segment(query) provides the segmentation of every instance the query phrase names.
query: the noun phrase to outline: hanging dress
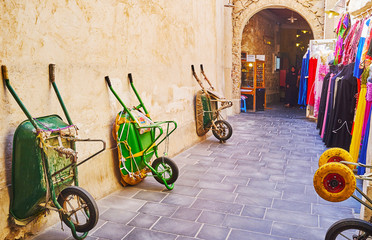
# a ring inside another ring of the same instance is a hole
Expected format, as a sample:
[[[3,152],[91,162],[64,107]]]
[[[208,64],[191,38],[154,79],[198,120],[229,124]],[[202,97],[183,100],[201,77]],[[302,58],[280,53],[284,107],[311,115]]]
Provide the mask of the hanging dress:
[[[370,18],[365,21],[364,22],[360,39],[359,40],[356,56],[355,60],[354,73],[354,77],[359,78],[362,73],[362,69],[361,71],[359,68],[361,61],[362,54],[365,42],[366,36],[367,38],[370,23],[371,19]]]
[[[301,75],[300,79],[299,90],[298,105],[306,106],[307,88],[308,69],[309,59],[310,51],[308,50],[306,54],[304,56],[302,63]]]
[[[366,110],[366,114],[368,118],[365,128],[363,137],[361,149],[358,162],[366,165],[367,153],[369,146],[368,146],[370,134],[371,114],[371,107],[367,113],[367,107]],[[371,80],[369,77],[367,84],[367,92],[366,97],[367,105],[371,105],[372,101],[372,85]],[[361,175],[365,173],[365,168],[363,167],[358,167],[358,173],[356,174]]]
[[[315,81],[318,59],[313,57],[309,59],[309,70],[308,77],[307,90],[308,88],[307,95],[307,99],[306,104],[312,106],[314,106],[314,93]]]
[[[329,128],[330,131],[327,133],[331,135],[327,138],[327,147],[339,147],[344,149],[349,150],[351,139],[351,130],[353,122],[355,106],[356,101],[355,96],[358,88],[357,84],[357,80],[353,76],[354,63],[345,66],[337,78],[337,82],[336,86],[334,107]]]
[[[341,17],[336,30],[337,36],[337,40],[335,50],[335,57],[334,62],[336,65],[342,62],[343,51],[344,46],[343,44],[346,37],[350,28],[351,22],[349,13],[346,13],[341,16]]]
[[[319,66],[318,75],[317,73],[317,78],[315,81],[315,87],[314,106],[314,117],[318,118],[319,109],[320,105],[321,95],[323,87],[324,79],[326,75],[328,72],[328,67],[326,64],[320,63]]]

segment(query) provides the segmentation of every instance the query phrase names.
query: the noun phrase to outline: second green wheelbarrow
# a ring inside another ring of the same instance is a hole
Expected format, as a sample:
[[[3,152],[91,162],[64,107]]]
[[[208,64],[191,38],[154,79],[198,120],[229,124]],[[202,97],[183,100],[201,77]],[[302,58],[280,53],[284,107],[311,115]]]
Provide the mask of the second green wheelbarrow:
[[[148,172],[151,172],[156,181],[165,185],[168,190],[174,189],[174,182],[177,180],[179,171],[175,162],[166,156],[169,142],[169,137],[177,127],[176,121],[167,121],[153,122],[133,83],[132,75],[128,74],[131,87],[135,94],[140,104],[132,108],[128,108],[123,102],[112,87],[109,77],[107,75],[105,79],[110,89],[122,106],[123,110],[119,112],[116,118],[113,129],[113,136],[117,142],[119,159],[119,165],[121,176],[121,182],[124,186],[128,184],[134,185],[140,182],[146,177]],[[163,141],[166,145],[164,155],[159,158],[158,147]],[[154,154],[157,158],[150,164]]]

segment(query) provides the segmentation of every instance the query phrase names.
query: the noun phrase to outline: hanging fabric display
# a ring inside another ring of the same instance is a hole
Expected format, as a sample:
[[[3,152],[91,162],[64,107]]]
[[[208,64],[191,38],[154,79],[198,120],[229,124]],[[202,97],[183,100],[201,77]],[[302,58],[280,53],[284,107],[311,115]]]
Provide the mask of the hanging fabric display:
[[[299,86],[299,90],[298,105],[302,106],[306,106],[307,88],[308,69],[309,60],[310,56],[310,52],[309,49],[305,55],[304,55],[302,63],[301,74]]]
[[[372,158],[372,139],[370,147],[369,141],[372,137],[370,133],[371,126],[372,104],[372,72],[370,67],[372,60],[372,30],[371,17],[358,20],[351,24],[350,14],[346,13],[341,16],[336,32],[337,34],[337,42],[333,52],[334,60],[329,61],[327,66],[323,58],[310,51],[311,58],[309,60],[309,77],[307,85],[308,91],[313,83],[314,92],[311,90],[307,92],[307,104],[314,106],[314,115],[318,121],[316,126],[322,139],[327,147],[339,147],[349,151],[354,160],[359,162],[365,164],[368,157]],[[358,166],[358,174],[364,174],[365,169]],[[316,67],[314,67],[316,60],[318,60]],[[314,83],[312,81],[313,76],[315,76]]]

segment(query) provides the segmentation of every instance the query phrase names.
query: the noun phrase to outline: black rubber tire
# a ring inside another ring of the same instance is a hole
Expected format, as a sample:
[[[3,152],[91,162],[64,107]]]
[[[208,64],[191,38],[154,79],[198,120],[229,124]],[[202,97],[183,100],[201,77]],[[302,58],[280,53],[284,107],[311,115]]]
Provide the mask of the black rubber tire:
[[[67,202],[66,200],[73,196],[76,201],[78,198],[84,206],[83,210],[85,214],[85,219],[87,216],[86,223],[80,224],[74,219],[69,218],[73,223],[77,232],[87,232],[95,227],[98,221],[99,216],[98,207],[94,199],[87,191],[80,187],[76,186],[69,186],[63,190],[59,195],[57,201],[66,212],[71,213],[71,209],[67,209]],[[62,219],[64,223],[68,226],[67,222],[69,221],[68,217],[64,216],[63,215]],[[72,206],[68,205],[70,208]],[[73,216],[77,215],[70,215]]]
[[[163,175],[168,185],[173,184],[177,179],[179,174],[179,170],[175,162],[172,160],[166,157],[162,157],[155,159],[152,164],[152,167],[157,171],[163,171],[163,169],[159,169],[160,166],[167,169],[166,172],[169,176],[169,177]],[[157,174],[153,172],[153,177],[154,175],[155,180],[162,184],[164,184],[163,180],[156,175]]]
[[[366,234],[364,235],[358,235],[359,238],[353,238],[353,236],[349,236],[352,237],[349,239],[365,240],[372,236],[372,223],[359,219],[351,218],[346,218],[348,219],[343,219],[336,222],[329,228],[326,234],[325,239],[326,240],[335,240],[338,236],[342,236],[341,233],[348,230],[359,230],[365,232],[360,234]]]
[[[218,120],[214,122],[218,130],[212,128],[212,132],[214,136],[218,139],[222,141],[226,141],[227,140],[232,136],[232,131],[233,133],[232,127],[227,121],[223,120]],[[221,131],[221,134],[218,132]]]

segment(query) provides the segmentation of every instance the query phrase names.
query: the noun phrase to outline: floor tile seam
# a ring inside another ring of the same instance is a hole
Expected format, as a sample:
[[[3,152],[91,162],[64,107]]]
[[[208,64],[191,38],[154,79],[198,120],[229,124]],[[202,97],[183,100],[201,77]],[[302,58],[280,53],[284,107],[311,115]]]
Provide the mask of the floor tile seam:
[[[353,207],[349,207],[340,205],[333,205],[331,204],[335,202],[330,202],[327,204],[326,202],[325,204],[319,203],[313,203],[311,204],[317,205],[321,205],[326,207],[330,207],[344,210],[351,210],[354,215],[354,213],[355,209]],[[320,196],[319,198],[321,199]]]
[[[169,193],[160,191],[161,192],[157,191],[143,189],[141,192],[145,192],[160,193],[165,193],[165,195],[162,199],[158,201],[154,201],[140,198],[135,198],[135,195],[130,198],[130,199],[143,200],[149,202],[160,202],[164,200],[165,198],[169,196]]]
[[[229,228],[229,231],[225,239],[226,240],[228,240],[231,234],[232,230],[232,228]]]
[[[92,236],[95,232],[98,232],[96,231],[100,229],[110,221],[106,221],[105,219],[105,222],[99,227],[93,231],[89,231],[88,236]]]
[[[275,235],[271,235],[271,231],[270,233],[261,232],[252,230],[243,229],[239,228],[232,228],[231,226],[230,231],[231,233],[234,230],[246,232],[260,234],[270,236],[279,237],[283,237],[281,236]],[[270,223],[273,224],[273,223],[274,222]]]
[[[312,226],[305,225],[301,224],[296,224],[282,221],[272,220],[273,222],[273,226],[275,222],[276,223],[281,224],[281,223],[294,226],[310,229],[319,230],[327,230],[328,228],[321,227],[317,226],[316,227]]]
[[[302,215],[306,215],[316,217],[320,215],[321,214],[315,214],[311,212],[309,213],[297,211],[289,210],[282,210],[278,208],[275,208],[271,207],[268,209],[279,211],[284,213],[285,212],[289,214],[293,214],[291,213],[296,214],[301,213]]]
[[[152,227],[151,225],[151,229],[147,229],[148,230],[152,230],[150,231],[162,233],[169,234],[177,236],[176,239],[179,236],[191,237],[190,236],[186,235],[172,233],[159,230],[153,229],[153,228],[156,224],[157,223],[161,220],[159,219],[166,218],[171,219],[175,219],[177,218],[173,218],[164,216],[160,216],[160,217],[153,225]],[[200,231],[202,227],[203,225],[204,227],[204,223],[197,222],[183,219],[176,219],[178,220],[187,221],[187,222],[200,224],[200,226],[197,232],[193,237],[194,238],[196,238],[197,235]],[[146,228],[138,228],[140,229],[144,229]]]
[[[123,240],[133,231],[135,231],[133,230],[137,228],[132,226],[132,229],[120,239]],[[98,237],[98,239],[99,239],[99,238]]]
[[[175,240],[178,236],[184,236],[188,237],[190,236],[176,234],[174,233],[167,232],[153,229],[149,229],[140,227],[133,227],[133,230],[132,228],[131,233],[134,229],[145,230],[158,233],[162,233],[175,236]],[[129,233],[128,233],[122,240],[126,237]]]
[[[205,224],[206,223],[201,223],[201,225],[197,232],[196,233],[194,237],[196,238],[203,228]]]

